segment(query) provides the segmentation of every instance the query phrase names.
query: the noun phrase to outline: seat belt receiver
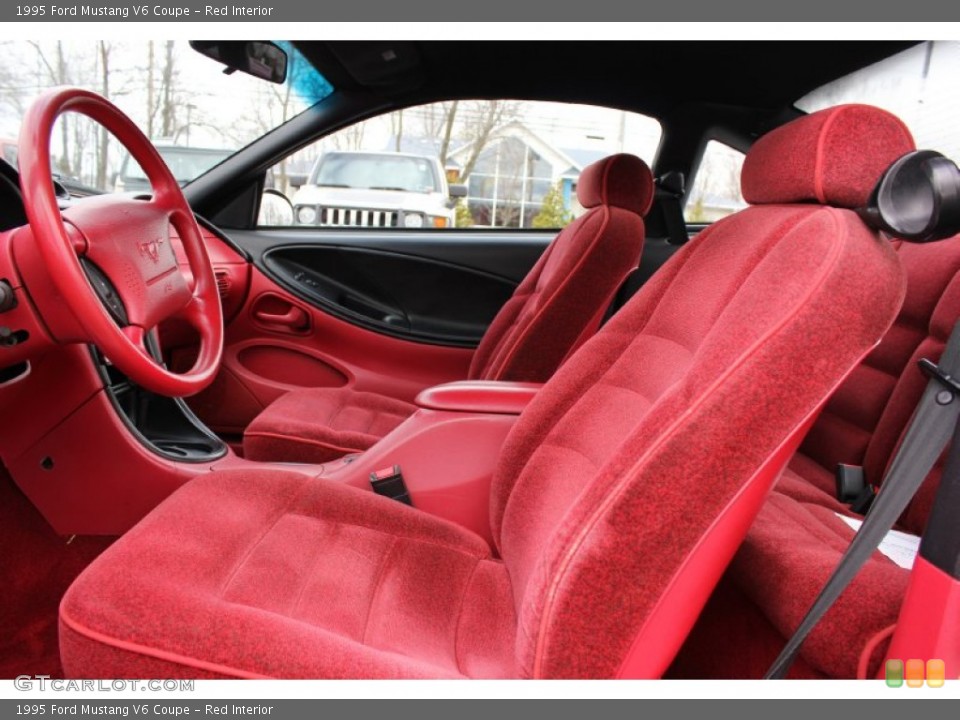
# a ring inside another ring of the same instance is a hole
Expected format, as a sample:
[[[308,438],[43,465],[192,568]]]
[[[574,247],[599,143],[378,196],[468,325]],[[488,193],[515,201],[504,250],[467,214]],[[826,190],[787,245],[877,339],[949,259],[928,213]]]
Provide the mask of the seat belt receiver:
[[[399,465],[394,465],[372,472],[370,476],[371,487],[376,494],[384,496],[412,506],[412,502]]]
[[[863,467],[861,466],[839,463],[836,468],[835,476],[836,490],[836,497],[840,502],[848,504],[855,502],[867,486]]]
[[[837,499],[841,502],[849,505],[854,512],[861,515],[865,515],[872,503],[875,496],[874,488],[866,480],[864,470],[862,466],[839,463],[836,469],[835,478]]]

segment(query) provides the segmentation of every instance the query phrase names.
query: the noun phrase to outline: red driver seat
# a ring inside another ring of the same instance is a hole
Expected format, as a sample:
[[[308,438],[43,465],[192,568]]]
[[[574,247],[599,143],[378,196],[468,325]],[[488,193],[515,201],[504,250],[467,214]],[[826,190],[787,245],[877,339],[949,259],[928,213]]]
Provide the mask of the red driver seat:
[[[501,452],[490,498],[494,547],[457,525],[369,492],[281,471],[214,471],[183,486],[94,562],[71,587],[61,604],[61,654],[69,677],[657,677],[665,670],[743,538],[765,496],[824,401],[891,325],[904,295],[904,276],[895,252],[849,209],[861,205],[888,164],[913,147],[908,131],[894,116],[867,106],[844,106],[801,118],[759,140],[744,164],[743,193],[755,206],[715,224],[684,247],[602,330],[565,363],[518,419]]]
[[[494,319],[473,356],[467,379],[545,382],[574,350],[596,332],[604,313],[627,274],[637,266],[644,243],[643,215],[649,210],[653,196],[653,180],[650,170],[640,158],[620,153],[590,165],[581,173],[577,188],[578,201],[589,211],[562,230]],[[323,462],[370,447],[416,411],[415,404],[374,392],[360,392],[349,388],[311,388],[288,392],[262,411],[249,425],[244,436],[244,454],[249,459],[265,461]]]

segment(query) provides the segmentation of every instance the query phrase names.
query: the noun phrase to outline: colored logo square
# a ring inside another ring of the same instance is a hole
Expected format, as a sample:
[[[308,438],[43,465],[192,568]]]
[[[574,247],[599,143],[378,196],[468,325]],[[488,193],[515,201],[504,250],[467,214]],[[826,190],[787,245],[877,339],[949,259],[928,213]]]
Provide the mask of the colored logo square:
[[[919,659],[908,659],[906,663],[905,672],[905,677],[907,686],[913,688],[918,688],[923,686],[925,673],[925,664],[923,660]]]
[[[943,686],[945,681],[945,664],[943,660],[937,659],[932,659],[927,661],[926,666],[926,681],[928,686],[932,688],[938,688]]]
[[[888,659],[885,664],[885,676],[886,684],[890,687],[902,687],[904,680],[904,668],[902,660],[896,659]]]

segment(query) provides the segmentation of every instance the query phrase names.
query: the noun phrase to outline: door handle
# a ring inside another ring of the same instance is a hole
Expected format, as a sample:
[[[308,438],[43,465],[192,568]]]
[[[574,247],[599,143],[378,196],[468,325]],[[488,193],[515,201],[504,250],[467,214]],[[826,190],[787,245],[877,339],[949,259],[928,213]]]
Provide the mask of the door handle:
[[[303,309],[293,306],[285,313],[274,313],[262,310],[255,310],[254,317],[260,322],[267,325],[283,326],[297,331],[306,330],[309,326],[309,317]]]

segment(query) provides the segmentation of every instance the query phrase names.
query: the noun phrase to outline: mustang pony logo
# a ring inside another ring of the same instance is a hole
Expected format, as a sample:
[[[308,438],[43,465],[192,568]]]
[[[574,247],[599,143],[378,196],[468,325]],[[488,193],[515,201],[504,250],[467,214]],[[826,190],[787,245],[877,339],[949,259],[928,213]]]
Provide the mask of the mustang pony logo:
[[[148,258],[155,263],[159,261],[159,254],[160,246],[165,242],[161,237],[150,241],[140,243],[138,247],[141,255]]]

